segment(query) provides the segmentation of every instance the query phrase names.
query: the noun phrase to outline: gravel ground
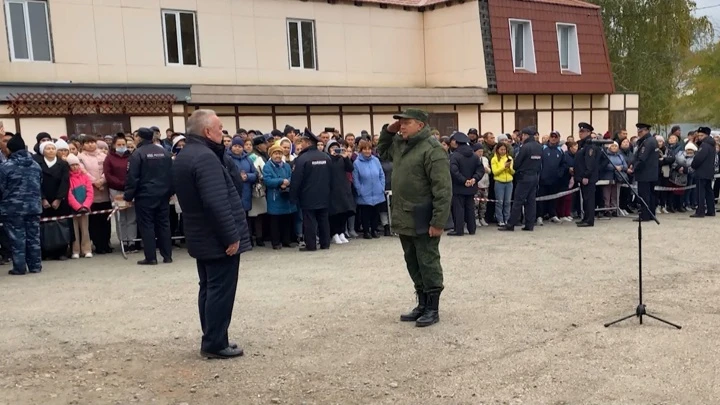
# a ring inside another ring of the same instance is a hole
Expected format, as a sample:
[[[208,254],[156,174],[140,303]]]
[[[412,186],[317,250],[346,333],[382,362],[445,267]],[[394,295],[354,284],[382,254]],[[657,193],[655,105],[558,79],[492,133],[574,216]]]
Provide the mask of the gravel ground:
[[[413,294],[397,238],[359,241],[310,254],[262,249],[243,255],[231,337],[244,347],[246,356],[236,360],[210,361],[199,358],[199,324],[196,307],[197,277],[193,260],[182,250],[175,250],[175,264],[148,268],[135,267],[136,254],[125,262],[118,254],[85,260],[47,263],[41,275],[14,276],[0,275],[0,404],[417,404],[720,404],[720,375],[715,371],[720,359],[716,343],[720,327],[719,280],[715,247],[707,242],[718,239],[718,219],[695,220],[679,215],[661,215],[662,225],[645,224],[645,295],[649,311],[684,325],[679,331],[647,318],[641,327],[635,319],[605,329],[603,323],[633,312],[637,301],[637,262],[636,225],[625,218],[599,222],[594,229],[578,229],[572,224],[538,226],[535,233],[504,233],[482,228],[475,237],[443,238],[441,245],[446,286],[441,302],[441,323],[423,330],[397,320],[400,313],[413,306]]]

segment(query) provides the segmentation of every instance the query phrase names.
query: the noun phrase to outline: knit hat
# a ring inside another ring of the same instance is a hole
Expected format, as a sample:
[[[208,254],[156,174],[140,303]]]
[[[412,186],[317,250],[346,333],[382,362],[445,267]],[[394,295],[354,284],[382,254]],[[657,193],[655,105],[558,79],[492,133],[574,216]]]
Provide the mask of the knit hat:
[[[99,149],[108,149],[108,144],[103,140],[99,140],[96,142],[98,150]]]
[[[232,138],[231,146],[235,146],[236,145],[242,146],[244,145],[244,141],[241,137],[237,136]]]
[[[7,145],[8,150],[12,153],[22,150],[25,150],[26,148],[25,142],[23,140],[20,134],[16,134],[8,140]]]
[[[483,150],[483,145],[480,143],[476,143],[472,145],[473,151],[482,150]]]
[[[508,140],[508,136],[504,134],[498,134],[496,138],[496,142],[500,143]]]
[[[53,145],[54,147],[54,143],[50,141],[45,141],[41,143],[38,148],[40,156],[44,154],[44,150],[47,145]]]
[[[284,152],[282,146],[281,147],[280,142],[277,142],[270,147],[268,152],[271,157],[272,157],[273,153],[276,152],[276,151],[282,153],[280,154],[284,154]]]
[[[267,140],[264,135],[258,135],[253,138],[253,146],[256,146],[262,144],[267,143]]]
[[[284,136],[283,132],[276,129],[275,129],[271,131],[271,133],[272,137],[277,138],[281,138]]]
[[[697,146],[693,143],[691,142],[689,142],[685,145],[684,150],[691,150],[696,151],[698,150]]]
[[[69,154],[66,159],[66,162],[71,166],[75,164],[79,164],[78,165],[80,164],[79,158],[72,154]]]
[[[41,140],[44,139],[52,140],[52,137],[46,132],[41,132],[37,134],[36,139],[39,144]]]
[[[656,135],[655,137],[657,142],[663,142],[664,144],[665,140],[664,137],[661,135]]]
[[[66,140],[60,139],[54,143],[57,150],[69,150],[69,146],[67,142],[65,141]]]

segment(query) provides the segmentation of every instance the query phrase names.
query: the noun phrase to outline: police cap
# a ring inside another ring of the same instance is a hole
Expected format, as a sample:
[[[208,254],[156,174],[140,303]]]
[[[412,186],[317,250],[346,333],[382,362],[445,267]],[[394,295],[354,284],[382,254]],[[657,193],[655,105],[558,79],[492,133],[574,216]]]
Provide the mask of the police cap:
[[[302,132],[301,138],[309,140],[313,143],[317,144],[317,143],[321,141],[320,139],[307,128],[305,128],[303,134]]]
[[[582,130],[590,131],[590,132],[594,131],[594,127],[591,125],[585,122],[580,122],[578,125],[579,129]]]
[[[468,144],[470,141],[469,137],[465,134],[461,132],[457,132],[452,135],[451,139],[453,139],[458,143]]]
[[[711,133],[711,128],[707,127],[699,127],[697,131],[698,133],[702,133],[706,135],[710,135]]]
[[[636,126],[637,129],[647,129],[647,130],[651,129],[652,126],[648,124],[642,123],[637,123]]]

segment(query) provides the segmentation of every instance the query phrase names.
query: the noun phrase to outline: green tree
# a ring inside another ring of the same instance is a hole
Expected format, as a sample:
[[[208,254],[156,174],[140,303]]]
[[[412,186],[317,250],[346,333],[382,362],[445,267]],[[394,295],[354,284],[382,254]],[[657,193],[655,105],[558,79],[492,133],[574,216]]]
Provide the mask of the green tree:
[[[685,117],[695,121],[706,123],[713,126],[720,126],[720,43],[716,43],[698,51],[690,59],[691,73],[686,83],[687,87],[680,104]]]
[[[685,62],[691,55],[694,48],[706,46],[712,37],[712,26],[706,17],[694,17],[693,12],[696,8],[695,2],[690,0],[588,0],[601,7],[603,19],[616,88],[618,92],[634,92],[640,94],[640,120],[656,124],[669,124],[675,116],[681,86],[687,78],[688,67]]]

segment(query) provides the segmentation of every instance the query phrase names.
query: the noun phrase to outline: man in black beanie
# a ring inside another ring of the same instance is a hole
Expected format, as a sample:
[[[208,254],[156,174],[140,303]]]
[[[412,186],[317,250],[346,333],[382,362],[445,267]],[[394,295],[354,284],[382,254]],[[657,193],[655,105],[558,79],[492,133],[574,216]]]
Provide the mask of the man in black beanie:
[[[0,221],[4,226],[11,243],[13,269],[8,272],[12,275],[24,275],[28,270],[32,273],[38,273],[42,270],[40,236],[40,216],[42,212],[41,199],[41,188],[42,170],[29,153],[21,136],[17,134],[9,139],[5,145],[8,155],[8,160],[0,166]]]

